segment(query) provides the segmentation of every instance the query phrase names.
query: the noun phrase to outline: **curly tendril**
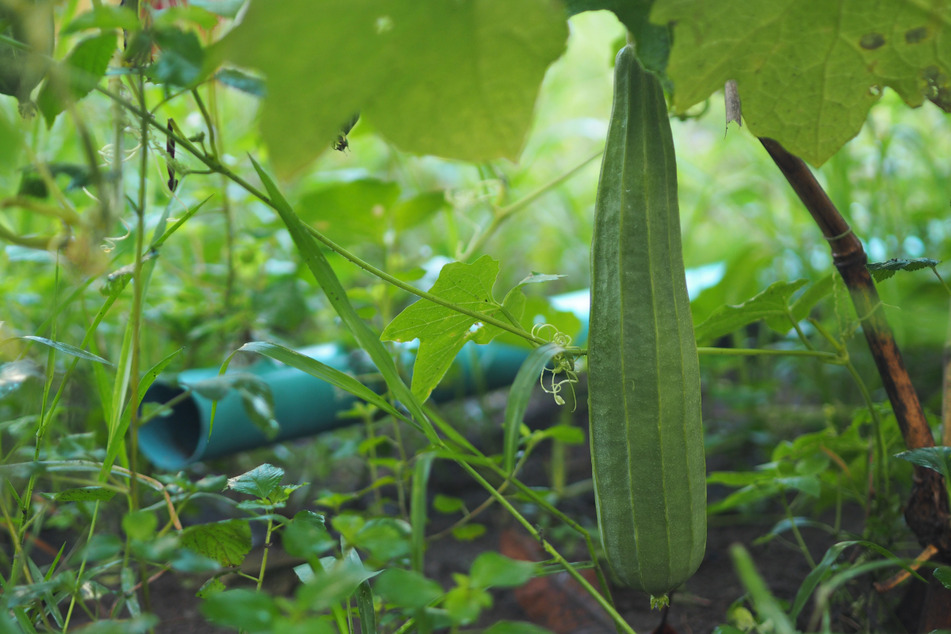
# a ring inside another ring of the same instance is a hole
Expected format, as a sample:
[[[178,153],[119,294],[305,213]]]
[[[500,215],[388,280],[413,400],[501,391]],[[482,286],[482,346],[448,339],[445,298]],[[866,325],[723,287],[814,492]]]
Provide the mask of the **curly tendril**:
[[[564,405],[566,400],[559,394],[566,384],[571,393],[574,404],[572,411],[577,408],[577,400],[575,396],[574,386],[578,381],[578,376],[574,370],[575,360],[574,356],[563,352],[554,356],[551,361],[550,367],[545,367],[540,374],[539,383],[545,392],[552,395],[556,405]],[[534,325],[532,329],[532,335],[541,339],[545,339],[562,347],[568,347],[573,339],[568,335],[560,331],[551,324],[543,323]],[[552,333],[550,337],[546,336],[550,330]],[[546,376],[549,377],[546,385]]]

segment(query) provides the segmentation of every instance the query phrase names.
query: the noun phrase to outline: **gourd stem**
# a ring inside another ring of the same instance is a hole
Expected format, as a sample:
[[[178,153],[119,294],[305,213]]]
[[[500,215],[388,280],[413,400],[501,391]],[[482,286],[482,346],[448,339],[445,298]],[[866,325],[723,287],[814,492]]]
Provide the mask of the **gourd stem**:
[[[934,438],[888,322],[867,265],[867,258],[861,243],[803,160],[789,152],[776,140],[760,137],[761,143],[812,216],[830,245],[834,264],[845,282],[868,344],[906,445],[910,449],[934,446]],[[943,552],[951,554],[951,526],[947,499],[942,476],[929,468],[915,467],[915,484],[905,514],[906,521],[923,545],[934,544]]]

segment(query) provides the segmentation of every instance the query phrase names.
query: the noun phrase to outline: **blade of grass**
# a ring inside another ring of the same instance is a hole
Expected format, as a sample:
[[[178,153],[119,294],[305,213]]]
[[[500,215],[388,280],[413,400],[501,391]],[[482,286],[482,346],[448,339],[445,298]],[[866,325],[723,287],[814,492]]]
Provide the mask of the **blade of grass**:
[[[309,374],[345,391],[377,407],[387,413],[410,424],[415,424],[394,407],[384,398],[351,376],[339,370],[298,352],[275,343],[257,341],[244,344],[238,351],[254,352],[263,355]]]
[[[412,569],[417,572],[423,573],[426,542],[425,528],[428,515],[427,492],[432,463],[435,456],[432,452],[426,452],[418,455],[415,465],[412,485],[410,515],[412,534],[412,553],[411,557]]]
[[[774,630],[778,634],[796,634],[796,628],[782,609],[779,603],[769,590],[765,582],[757,570],[749,553],[741,544],[734,544],[730,549],[735,568],[739,577],[749,593],[753,603],[761,617],[772,622]]]
[[[276,210],[285,224],[301,256],[336,311],[361,346],[369,355],[396,399],[406,407],[430,442],[440,444],[439,439],[420,402],[413,395],[400,376],[395,363],[375,332],[359,316],[349,300],[343,287],[320,248],[270,177],[252,157],[253,165],[269,194],[271,206]]]
[[[504,423],[503,468],[509,475],[514,469],[519,437],[519,431],[534,388],[542,371],[553,357],[564,352],[564,348],[554,343],[548,343],[533,350],[523,363],[516,376],[509,392]]]

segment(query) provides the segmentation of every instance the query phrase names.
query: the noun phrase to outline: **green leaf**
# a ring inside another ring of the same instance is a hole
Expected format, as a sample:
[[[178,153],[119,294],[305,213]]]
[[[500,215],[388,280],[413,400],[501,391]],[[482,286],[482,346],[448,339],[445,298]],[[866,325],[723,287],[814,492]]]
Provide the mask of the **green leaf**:
[[[261,128],[277,172],[284,177],[294,174],[331,145],[341,125],[358,111],[382,136],[405,151],[473,161],[518,157],[531,122],[536,95],[548,66],[564,52],[567,29],[562,5],[550,0],[474,0],[389,3],[378,0],[327,0],[321,3],[321,20],[314,20],[312,0],[285,0],[279,3],[254,0],[240,24],[221,42],[219,53],[234,64],[262,71],[267,79],[268,92],[261,117]]]
[[[470,522],[452,529],[452,535],[457,541],[469,542],[473,541],[483,536],[486,532],[486,525]]]
[[[807,318],[815,305],[831,293],[834,285],[835,279],[834,274],[828,274],[820,280],[809,285],[800,296],[795,299],[790,307],[793,318],[797,323]]]
[[[233,519],[220,522],[195,525],[185,528],[181,535],[181,545],[197,553],[219,562],[223,566],[232,567],[240,565],[252,546],[250,526],[247,520]]]
[[[559,442],[570,445],[580,445],[585,443],[585,434],[582,429],[574,425],[562,424],[558,424],[543,430],[532,431],[532,436],[533,442],[540,442],[546,439],[550,439]]]
[[[167,355],[147,371],[140,380],[137,398],[135,402],[136,406],[141,403],[145,394],[164,369],[180,354],[184,351],[184,348],[179,348]]]
[[[314,572],[313,577],[297,592],[297,598],[301,605],[305,605],[312,610],[322,610],[350,597],[361,583],[379,574],[379,572],[367,570],[356,556],[356,551],[351,551],[352,555],[339,560],[331,565],[325,565],[323,570],[319,572]]]
[[[361,244],[367,242],[382,244],[383,235],[389,225],[388,216],[400,193],[400,186],[394,182],[387,182],[376,179],[361,179],[348,182],[330,184],[304,195],[301,199],[298,208],[301,219],[327,235],[337,237],[347,243]]]
[[[427,492],[432,465],[435,455],[430,451],[417,454],[416,464],[414,465],[410,500],[411,544],[411,565],[414,571],[420,572],[424,571],[424,560],[427,543],[426,536],[426,529],[429,513],[427,501]]]
[[[223,583],[219,577],[213,577],[203,584],[196,593],[196,597],[204,599],[207,598],[215,594],[226,590],[227,586]]]
[[[249,418],[262,432],[266,438],[273,439],[279,433],[280,427],[275,415],[273,395],[267,382],[257,376],[244,373],[235,374],[232,385],[241,397],[243,408]]]
[[[807,280],[798,280],[791,282],[775,282],[766,289],[740,305],[724,305],[713,311],[707,319],[696,327],[695,334],[698,343],[708,343],[747,325],[765,319],[768,324],[783,335],[792,325],[788,317],[788,302],[793,293],[806,284]],[[780,325],[785,319],[785,327]]]
[[[495,587],[514,587],[522,585],[532,578],[536,569],[536,563],[528,561],[519,561],[511,559],[493,551],[488,551],[479,555],[473,563],[470,570],[470,575],[473,585],[484,588]]]
[[[368,634],[377,634],[376,611],[374,605],[373,591],[368,581],[365,580],[359,584],[356,592],[358,613],[360,621],[361,632]]]
[[[368,520],[352,538],[351,544],[365,550],[379,563],[387,562],[411,553],[411,540],[412,534],[411,527],[403,520],[391,517],[381,517]]]
[[[549,282],[567,277],[565,275],[559,274],[545,274],[534,272],[532,274],[521,280],[514,288],[519,288],[524,285]]]
[[[446,207],[447,203],[444,191],[429,191],[417,194],[410,198],[397,202],[392,213],[393,218],[392,222],[394,230],[398,232],[407,230],[418,225],[427,220],[437,212]]]
[[[748,507],[764,500],[773,497],[783,489],[773,481],[769,480],[761,483],[744,487],[722,499],[709,504],[707,509],[708,515],[712,515],[734,509]]]
[[[492,597],[485,589],[471,584],[469,579],[463,575],[456,575],[457,585],[446,594],[443,605],[453,622],[462,625],[468,625],[477,619],[482,609],[492,606]]]
[[[443,589],[436,581],[427,578],[418,572],[399,568],[391,568],[382,572],[374,582],[374,588],[377,594],[389,602],[399,607],[414,609],[422,608],[439,598],[443,593]]]
[[[892,277],[896,271],[902,270],[911,272],[926,268],[934,269],[941,261],[929,258],[917,258],[915,259],[891,259],[884,262],[870,263],[866,266],[872,274],[876,282],[881,282]]]
[[[129,31],[136,30],[139,26],[139,21],[134,11],[126,6],[117,6],[104,4],[90,11],[79,14],[61,30],[61,34],[66,35],[89,29],[100,29],[104,30],[121,29]]]
[[[323,516],[311,511],[302,510],[298,512],[291,521],[286,524],[282,531],[282,544],[287,554],[309,560],[314,557],[319,557],[336,546],[336,541],[329,533],[326,528]]]
[[[760,617],[772,622],[774,630],[778,634],[794,634],[796,629],[789,619],[757,570],[749,553],[742,545],[736,544],[729,548],[737,574],[746,588]]]
[[[933,470],[944,476],[946,480],[949,480],[949,471],[951,471],[951,447],[943,446],[936,446],[934,447],[923,447],[899,453],[895,455],[895,457],[912,463],[913,464]]]
[[[112,499],[117,493],[113,490],[95,486],[85,487],[67,489],[60,492],[54,496],[54,500],[58,502],[97,501],[107,501]]]
[[[99,356],[67,343],[55,341],[42,337],[30,335],[12,338],[14,339],[21,339],[36,342],[64,353],[79,358],[110,366],[114,365],[107,360]],[[10,339],[0,342],[1,345]]]
[[[328,300],[357,341],[370,357],[396,399],[406,407],[412,416],[412,424],[432,442],[437,442],[438,437],[421,403],[403,381],[393,359],[376,334],[360,317],[349,300],[344,288],[315,240],[308,232],[268,173],[252,158],[252,163],[267,191],[273,208],[278,212],[286,226],[303,260],[324,292]]]
[[[249,471],[228,480],[228,488],[240,493],[250,495],[262,500],[266,500],[281,488],[281,482],[284,476],[284,469],[265,463]]]
[[[220,570],[221,566],[219,562],[211,558],[188,549],[179,547],[171,558],[165,558],[159,561],[167,562],[174,570],[183,573],[193,575],[205,575],[214,573]]]
[[[420,342],[412,377],[412,393],[421,400],[425,400],[443,377],[463,345],[471,340],[486,343],[502,331],[496,327],[478,323],[475,318],[421,298],[397,315],[383,331],[380,339],[387,341],[408,342],[418,338]],[[499,263],[488,256],[483,256],[472,264],[450,263],[444,267],[429,293],[445,300],[491,317],[501,316],[502,306],[493,298],[492,289],[499,272]]]
[[[707,484],[722,484],[736,487],[771,481],[777,477],[776,471],[772,470],[767,471],[730,472],[712,472],[707,477]]]
[[[92,91],[105,74],[109,63],[116,50],[117,44],[117,36],[113,31],[83,39],[72,50],[62,64],[51,69],[48,80],[41,89],[37,99],[37,104],[50,128],[56,117],[71,103],[81,100]]]
[[[937,580],[947,589],[951,590],[951,569],[947,568],[936,568],[933,572],[933,577]]]
[[[279,431],[279,423],[275,418],[273,396],[269,386],[264,380],[257,376],[242,371],[216,376],[191,383],[183,382],[183,386],[212,401],[218,401],[226,397],[229,391],[235,390],[242,400],[242,405],[249,418],[262,432],[267,438],[273,438]]]
[[[236,69],[223,69],[216,73],[215,78],[219,81],[227,86],[256,97],[263,97],[266,93],[266,88],[263,80]]]
[[[0,170],[5,172],[18,165],[19,161],[19,156],[22,149],[22,135],[20,129],[9,121],[4,113],[0,111],[0,147],[6,148],[0,154]]]
[[[886,86],[894,89],[909,106],[920,106],[927,97],[947,108],[951,58],[948,6],[934,0],[912,3],[896,0],[869,3],[862,0],[723,0],[715,3],[704,0],[655,0],[651,19],[657,23],[674,25],[673,45],[667,70],[675,85],[673,105],[681,113],[721,90],[728,79],[736,80],[746,123],[753,135],[776,139],[791,152],[818,167],[860,131],[870,109]]]
[[[209,10],[209,5],[222,4],[217,2],[210,3],[194,2],[189,2],[174,6],[169,6],[163,10],[152,12],[152,23],[153,29],[160,30],[165,28],[174,27],[180,24],[192,25],[207,30],[213,29],[217,25],[220,15]],[[227,11],[230,7],[222,6]]]
[[[149,72],[159,81],[177,86],[190,87],[196,84],[202,79],[205,53],[197,36],[193,31],[183,31],[176,28],[155,29],[153,35],[156,43],[161,49],[161,53],[158,59]]]
[[[459,512],[464,510],[465,506],[464,501],[460,498],[453,496],[449,496],[442,494],[436,494],[432,503],[433,510],[443,514],[450,514]]]
[[[146,540],[153,536],[158,526],[158,519],[155,513],[149,511],[142,510],[126,513],[122,519],[122,528],[125,533],[133,539],[140,540]]]
[[[519,436],[519,429],[521,425],[535,386],[538,382],[540,375],[551,359],[564,351],[561,347],[553,343],[549,343],[532,351],[519,370],[511,387],[506,407],[505,419],[503,425],[503,469],[508,473],[512,472],[514,468]]]
[[[216,593],[206,598],[201,605],[201,612],[213,623],[242,631],[253,632],[273,632],[273,621],[279,616],[280,611],[273,597],[266,593],[243,589],[235,589]]]
[[[801,584],[789,613],[790,619],[796,619],[817,586],[834,572],[834,566],[840,554],[847,548],[858,543],[854,541],[844,541],[835,544],[828,549],[819,564],[809,573]]]

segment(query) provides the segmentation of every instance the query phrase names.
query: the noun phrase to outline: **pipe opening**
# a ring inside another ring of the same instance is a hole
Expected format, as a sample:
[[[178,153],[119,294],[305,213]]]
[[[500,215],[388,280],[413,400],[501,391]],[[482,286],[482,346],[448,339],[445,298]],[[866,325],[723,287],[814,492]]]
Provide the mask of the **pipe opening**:
[[[143,426],[139,432],[140,444],[149,447],[148,458],[160,468],[179,468],[190,461],[198,451],[201,434],[201,416],[194,398],[190,396],[175,404],[164,416],[156,417]],[[165,403],[185,392],[182,388],[156,382],[150,387],[143,398],[143,402]]]

